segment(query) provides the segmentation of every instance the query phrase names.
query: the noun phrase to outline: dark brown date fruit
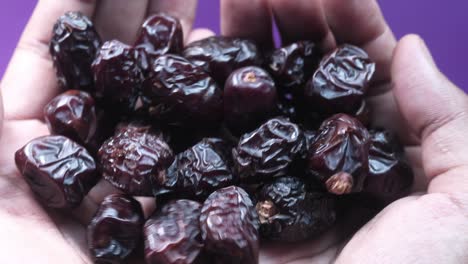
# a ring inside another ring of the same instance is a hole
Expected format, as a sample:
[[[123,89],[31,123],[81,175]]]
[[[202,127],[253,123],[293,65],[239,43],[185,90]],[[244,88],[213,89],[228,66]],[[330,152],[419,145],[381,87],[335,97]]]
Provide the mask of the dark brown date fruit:
[[[45,206],[56,208],[72,208],[78,206],[81,202],[83,198],[96,183],[99,179],[96,170],[96,164],[91,155],[83,147],[63,136],[44,136],[31,141],[15,153],[15,159],[16,165],[19,171],[24,177],[31,189],[42,202]]]
[[[296,94],[301,94],[304,93],[297,90],[301,89],[302,90],[305,83],[312,75],[316,68],[319,61],[320,54],[315,44],[310,41],[299,41],[278,49],[274,51],[267,57],[266,61],[267,69],[272,75],[277,85],[281,92],[287,92]]]
[[[324,121],[317,133],[316,138],[309,147],[308,162],[308,169],[312,176],[321,182],[326,185],[328,191],[338,195],[347,194],[353,192],[360,192],[363,187],[364,181],[368,174],[369,169],[368,165],[370,142],[370,136],[367,130],[357,119],[345,114],[337,114]]]
[[[177,155],[175,161],[168,170],[165,187],[171,189],[185,197],[192,197],[205,198],[215,190],[235,184],[237,179],[233,175],[229,166],[228,159],[228,153],[224,150],[227,149],[226,144],[223,140],[215,138],[206,138],[184,152]]]
[[[175,55],[163,55],[155,60],[148,77],[144,84],[143,94],[150,103],[150,115],[157,120],[173,126],[199,126],[203,124],[211,124],[220,122],[222,118],[222,111],[223,105],[222,96],[222,92],[213,80],[202,68],[195,65],[182,57]]]
[[[67,12],[57,20],[53,28],[53,35],[51,40],[49,49],[56,71],[59,83],[62,89],[75,89],[88,91],[92,91],[94,87],[93,75],[91,69],[91,64],[95,57],[98,50],[101,45],[101,40],[92,23],[89,18],[79,12]]]
[[[113,264],[124,263],[125,260],[139,244],[142,237],[142,229],[144,222],[144,215],[140,203],[130,196],[121,194],[113,194],[105,197],[93,219],[87,228],[87,235],[88,247],[91,255],[96,263],[106,263]]]
[[[350,45],[343,45],[327,56],[323,58],[317,70],[305,86],[305,98],[309,111],[313,112],[317,112],[323,115],[329,115],[337,113],[341,113],[354,114],[361,105],[368,87],[375,71],[375,63],[372,62],[365,51],[357,47]]]
[[[262,69],[254,66],[249,66],[234,71],[229,77],[226,82],[224,90],[224,116],[227,126],[235,133],[241,134],[252,130],[262,123],[274,113],[277,102],[277,95],[274,81],[268,73]]]
[[[245,134],[241,137],[237,146],[233,151],[234,167],[242,182],[252,182],[268,180],[273,177],[285,175],[289,166],[295,161],[301,158],[304,154],[306,150],[306,144],[304,135],[297,125],[282,118],[275,118],[268,121],[252,132]]]
[[[202,233],[202,237],[209,251],[217,255],[215,263],[258,264],[259,242],[259,236],[258,232],[259,226],[259,221],[258,216],[251,200],[246,192],[240,188],[235,186],[231,186],[213,192],[205,201],[201,210],[200,223]]]
[[[112,40],[104,43],[92,65],[95,81],[95,95],[97,100],[105,108],[113,112],[126,113],[134,110],[138,94],[144,78],[142,71],[138,64],[139,54],[137,50],[117,40]]]
[[[52,99],[44,108],[44,117],[51,134],[57,134],[65,136],[81,144],[86,145],[90,143],[94,139],[97,127],[97,120],[94,99],[87,92],[76,90],[70,90]]]
[[[403,197],[409,193],[413,184],[414,179],[414,175],[411,168],[404,159],[403,155],[403,147],[390,132],[381,130],[371,131],[371,146],[369,152],[369,174],[364,183],[363,193],[368,194],[377,199],[385,203],[389,203]]]
[[[135,129],[127,129],[106,140],[99,150],[98,155],[100,169],[103,177],[113,185],[128,194],[138,196],[152,196],[153,192],[153,188],[158,188],[158,183],[163,182],[166,176],[166,170],[172,163],[174,159],[173,152],[164,140],[159,135],[146,132],[141,132]]]
[[[199,256],[204,246],[201,236],[201,231],[199,221],[201,208],[201,204],[194,201],[181,199],[170,201],[157,211],[153,215],[144,225],[145,255],[146,263],[151,264],[190,264],[197,263],[201,264]]]
[[[193,42],[186,46],[182,55],[196,65],[202,67],[215,79],[217,83],[223,87],[226,80],[233,71],[242,67],[251,66],[260,66],[262,62],[260,52],[255,43],[245,39],[233,38],[218,36],[215,36]]]
[[[287,242],[297,242],[312,238],[322,233],[334,224],[336,217],[335,202],[331,195],[324,193],[310,191],[301,179],[293,177],[281,177],[270,183],[265,184],[257,193],[257,202],[256,209],[261,223],[260,230],[261,236],[266,239]]]
[[[139,50],[143,60],[142,64],[144,69],[147,69],[157,57],[168,53],[175,54],[181,54],[183,47],[183,36],[182,27],[179,20],[177,18],[165,13],[159,13],[151,16],[146,19],[143,24],[137,40],[134,46]]]

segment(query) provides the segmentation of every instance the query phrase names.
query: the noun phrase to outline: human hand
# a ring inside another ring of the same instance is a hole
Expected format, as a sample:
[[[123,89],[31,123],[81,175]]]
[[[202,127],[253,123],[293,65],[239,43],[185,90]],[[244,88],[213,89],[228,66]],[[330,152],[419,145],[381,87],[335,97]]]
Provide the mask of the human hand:
[[[391,30],[386,23],[375,0],[300,0],[296,1],[282,0],[222,0],[222,34],[252,38],[266,47],[272,46],[270,7],[278,26],[283,42],[288,42],[306,39],[316,40],[326,52],[341,43],[349,43],[363,47],[377,64],[376,76],[368,99],[373,111],[372,120],[374,124],[396,131],[405,144],[407,154],[416,174],[414,194],[391,204],[354,234],[353,222],[360,223],[361,210],[350,208],[349,217],[338,222],[335,228],[316,240],[292,245],[277,244],[264,247],[260,255],[260,263],[270,264],[283,263],[297,264],[306,263],[466,263],[468,259],[468,174],[468,137],[464,136],[468,128],[468,102],[466,94],[450,82],[438,70],[422,39],[412,34],[397,42]]]

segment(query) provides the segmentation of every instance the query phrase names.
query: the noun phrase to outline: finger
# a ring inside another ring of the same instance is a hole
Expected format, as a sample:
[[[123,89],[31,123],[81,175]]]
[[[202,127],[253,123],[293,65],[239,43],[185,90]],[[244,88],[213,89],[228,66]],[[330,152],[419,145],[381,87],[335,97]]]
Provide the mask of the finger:
[[[468,157],[467,153],[468,139],[466,135],[468,128],[468,99],[464,92],[449,81],[445,77],[437,68],[423,40],[417,36],[411,35],[401,39],[395,52],[394,63],[392,67],[392,73],[394,77],[394,91],[397,104],[403,116],[414,134],[418,135],[422,143],[422,162],[425,174],[430,182],[429,192],[447,192],[468,191]]]
[[[184,39],[187,39],[192,28],[195,17],[197,6],[197,0],[150,0],[147,16],[159,12],[163,12],[167,13],[176,17],[180,20],[182,27],[184,35]]]
[[[98,5],[94,19],[95,21],[96,27],[101,36],[104,41],[115,39],[131,45],[135,40],[139,29],[146,15],[148,4],[148,0],[129,1],[127,0],[101,0]]]
[[[222,34],[227,36],[247,38],[253,40],[260,46],[265,49],[273,47],[272,27],[270,7],[269,6],[268,0],[221,0],[221,30]]]
[[[196,29],[191,31],[187,39],[187,43],[191,43],[202,39],[210,37],[215,35],[215,33],[209,29],[203,28],[199,28],[201,29]]]
[[[9,120],[14,119],[22,119],[37,118],[42,116],[42,108],[51,98],[57,94],[59,90],[52,63],[49,53],[49,42],[51,38],[53,26],[57,19],[66,12],[71,10],[80,11],[89,17],[93,15],[95,7],[95,1],[70,0],[65,1],[47,0],[40,0],[37,5],[22,35],[4,76],[1,83],[1,88],[4,97],[5,119]]]
[[[290,0],[271,0],[272,10],[282,39],[283,45],[296,41],[303,40],[310,40],[318,42],[321,42],[325,40],[328,42],[333,42],[332,34],[328,35],[330,31],[324,14],[322,2],[318,0],[296,0],[293,5]]]

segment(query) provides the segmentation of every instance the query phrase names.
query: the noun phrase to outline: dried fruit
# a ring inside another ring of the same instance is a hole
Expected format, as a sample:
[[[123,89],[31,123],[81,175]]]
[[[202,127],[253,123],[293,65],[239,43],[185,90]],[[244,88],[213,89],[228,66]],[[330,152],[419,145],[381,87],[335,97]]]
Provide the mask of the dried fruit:
[[[49,50],[52,57],[59,83],[62,89],[75,89],[88,91],[92,91],[94,87],[93,75],[90,66],[95,57],[98,50],[101,45],[101,40],[92,23],[89,18],[79,12],[67,12],[57,20],[53,28],[53,35],[50,44]]]
[[[138,201],[127,195],[119,194],[112,194],[105,197],[98,210],[87,229],[87,237],[90,253],[96,263],[122,263],[126,258],[138,245],[142,236],[142,228],[144,221],[144,217],[142,209]]]
[[[301,158],[306,150],[306,144],[304,135],[297,125],[282,118],[275,118],[268,121],[257,129],[250,133],[244,134],[240,139],[237,147],[233,151],[234,166],[236,173],[240,176],[240,180],[246,182],[260,181],[267,180],[273,177],[285,175],[289,166],[296,160]]]
[[[316,179],[325,184],[329,192],[339,195],[354,192],[360,192],[363,187],[364,181],[368,174],[368,165],[370,141],[370,135],[366,128],[356,119],[350,116],[343,114],[337,114],[324,121],[317,133],[316,138],[309,147],[308,162],[308,170]]]
[[[287,242],[296,242],[311,238],[320,234],[327,230],[335,222],[336,216],[334,199],[329,194],[308,190],[306,184],[301,179],[287,176],[279,178],[272,182],[268,183],[261,187],[257,194],[257,202],[256,209],[261,223],[260,232],[263,238]]]
[[[186,46],[182,55],[196,65],[204,68],[216,81],[222,87],[224,86],[224,82],[233,71],[242,67],[251,66],[260,66],[262,62],[260,52],[255,43],[245,39],[233,38],[218,36],[214,36],[193,42]]]
[[[258,263],[259,240],[258,229],[259,227],[258,216],[250,198],[244,190],[235,186],[231,186],[215,191],[209,196],[204,203],[201,211],[200,222],[202,233],[202,237],[206,244],[207,249],[214,254],[216,254],[217,263],[231,263],[254,264]]]
[[[108,139],[101,147],[98,153],[100,168],[103,177],[116,187],[131,195],[140,196],[152,196],[154,189],[157,189],[166,176],[166,169],[170,166],[174,159],[173,152],[167,144],[159,135],[133,129],[127,129]]]
[[[201,263],[199,257],[204,245],[201,236],[199,221],[201,206],[197,201],[183,200],[174,200],[169,202],[156,212],[145,224],[144,228],[145,250],[145,255],[146,263],[151,264],[184,264]]]
[[[48,207],[61,208],[72,208],[78,206],[81,202],[83,198],[96,183],[99,179],[96,172],[96,165],[92,157],[85,148],[65,137],[61,136],[46,136],[32,140],[15,153],[15,160],[17,168],[38,198]]]

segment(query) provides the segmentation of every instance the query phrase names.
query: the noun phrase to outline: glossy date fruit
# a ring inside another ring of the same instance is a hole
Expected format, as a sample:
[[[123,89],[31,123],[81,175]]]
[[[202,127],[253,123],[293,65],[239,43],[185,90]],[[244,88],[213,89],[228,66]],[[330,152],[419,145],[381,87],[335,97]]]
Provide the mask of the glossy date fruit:
[[[38,198],[42,201],[45,206],[56,208],[70,208],[77,207],[81,202],[83,198],[96,183],[99,179],[96,170],[96,164],[92,157],[85,148],[63,136],[44,136],[31,141],[15,153],[15,160],[17,168]]]
[[[233,71],[242,67],[251,66],[261,66],[262,60],[260,52],[255,43],[249,40],[219,36],[214,36],[193,42],[186,46],[183,52],[183,56],[196,65],[201,67],[215,79],[217,83],[223,87],[226,80]]]
[[[222,92],[210,76],[200,67],[193,64],[182,57],[175,55],[163,55],[156,59],[153,64],[147,80],[144,82],[143,95],[150,104],[149,110],[151,116],[157,120],[173,126],[199,126],[203,124],[212,124],[220,122],[222,118],[223,101],[222,100]]]
[[[95,96],[99,103],[106,109],[113,112],[124,113],[130,112],[134,110],[138,94],[144,78],[142,71],[138,64],[139,54],[137,50],[117,40],[112,40],[104,43],[92,64],[92,68],[95,80]]]
[[[295,161],[303,157],[306,150],[306,143],[304,135],[298,126],[283,118],[275,118],[268,121],[252,132],[245,134],[241,137],[237,146],[233,151],[234,168],[239,177],[242,182],[259,182],[270,179],[274,177],[285,175],[289,166]]]
[[[262,238],[271,240],[287,242],[296,242],[312,238],[322,233],[334,224],[336,218],[335,203],[331,195],[324,193],[308,190],[305,182],[298,178],[286,176],[276,179],[272,182],[262,186],[257,193],[257,200],[256,209],[261,223],[260,232]]]
[[[269,74],[261,68],[253,66],[237,69],[230,75],[225,84],[224,93],[224,116],[227,126],[235,133],[239,133],[250,131],[257,127],[275,112],[275,108],[277,103],[277,96],[275,84],[273,80]]]
[[[130,128],[118,133],[104,142],[98,152],[98,158],[101,172],[103,177],[113,185],[128,194],[138,196],[152,196],[154,189],[158,189],[166,176],[166,169],[170,166],[174,159],[173,153],[171,149],[163,139],[159,135]]]
[[[316,138],[309,147],[308,162],[307,160],[309,173],[316,179],[325,184],[329,192],[339,195],[362,191],[363,185],[369,170],[369,159],[370,137],[369,133],[365,127],[356,119],[346,114],[337,114],[324,121],[317,133]]]
[[[205,242],[208,251],[215,255],[215,263],[258,264],[259,242],[259,236],[258,232],[259,226],[259,221],[258,216],[251,200],[247,193],[239,187],[231,186],[213,192],[205,201],[201,210],[200,223],[202,234],[202,238]]]
[[[192,264],[196,263],[203,264],[200,259],[204,244],[202,240],[199,220],[201,209],[201,204],[194,201],[181,199],[171,201],[167,203],[153,214],[147,221],[144,226],[145,255],[146,263],[151,264]]]
[[[113,264],[124,263],[125,260],[139,244],[142,236],[142,227],[144,223],[144,215],[140,203],[130,196],[121,194],[112,194],[105,197],[93,219],[87,228],[87,235],[88,247],[91,255],[94,259],[95,263],[106,263]]]
[[[372,62],[365,51],[355,46],[349,45],[343,45],[327,56],[323,58],[317,70],[312,77],[306,84],[304,93],[306,102],[308,107],[308,111],[316,112],[325,115],[329,115],[337,113],[341,113],[354,114],[361,105],[371,80],[375,71],[375,63]]]
[[[92,23],[89,18],[79,12],[67,12],[57,20],[53,27],[52,38],[50,42],[49,51],[53,60],[54,65],[59,83],[62,89],[75,89],[79,90],[92,91],[94,87],[93,75],[91,69],[91,64],[95,57],[98,50],[101,45],[101,40]]]

